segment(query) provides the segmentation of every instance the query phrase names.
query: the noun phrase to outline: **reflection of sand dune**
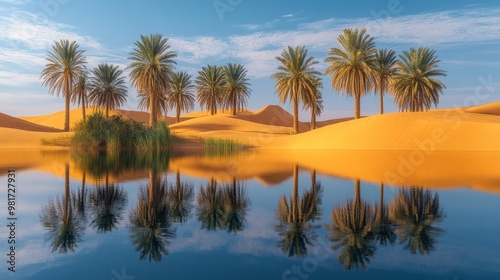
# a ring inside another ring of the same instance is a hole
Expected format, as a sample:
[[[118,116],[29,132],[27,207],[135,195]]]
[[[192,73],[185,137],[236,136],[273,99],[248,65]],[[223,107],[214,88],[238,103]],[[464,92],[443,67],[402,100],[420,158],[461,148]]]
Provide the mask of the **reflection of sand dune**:
[[[272,149],[324,149],[347,150],[408,150],[471,151],[500,151],[500,142],[493,139],[500,139],[500,103],[494,103],[471,108],[452,110],[438,110],[426,112],[410,113],[395,113],[383,115],[378,115],[331,125],[309,132],[280,138],[265,147]]]
[[[403,186],[420,186],[436,188],[468,187],[477,190],[500,193],[500,174],[497,169],[500,164],[500,152],[436,152],[429,155],[414,151],[367,151],[303,150],[288,151],[278,150],[256,150],[229,157],[205,157],[195,154],[176,155],[170,159],[169,172],[179,171],[184,175],[206,179],[214,178],[222,182],[230,181],[234,177],[240,180],[255,179],[265,185],[279,184],[293,176],[293,164],[298,164],[302,169],[309,170],[314,169],[320,174],[351,179],[359,179],[377,184],[383,182],[390,185]],[[65,164],[70,163],[70,177],[77,181],[81,180],[83,173],[82,167],[70,155],[70,151],[42,151],[34,149],[2,151],[0,161],[0,171],[14,168],[19,171],[28,169],[41,171],[63,177]],[[116,168],[111,169],[109,174],[111,183],[149,178],[147,168]],[[92,183],[99,179],[90,171],[86,171],[87,182]],[[101,181],[105,173],[101,172]]]
[[[213,178],[221,182],[230,182],[234,177],[241,180],[255,179],[265,185],[273,185],[281,183],[291,177],[293,173],[293,163],[281,161],[279,158],[274,158],[265,154],[260,154],[257,158],[253,151],[249,153],[244,153],[230,157],[211,157],[189,156],[183,156],[171,159],[169,168],[174,171],[179,170],[182,174],[200,178],[210,179]]]

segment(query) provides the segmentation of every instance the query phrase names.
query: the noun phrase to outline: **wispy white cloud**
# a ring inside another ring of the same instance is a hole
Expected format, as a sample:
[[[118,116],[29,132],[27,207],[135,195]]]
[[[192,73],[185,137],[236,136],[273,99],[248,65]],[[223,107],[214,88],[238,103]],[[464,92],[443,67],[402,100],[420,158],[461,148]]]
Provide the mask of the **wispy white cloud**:
[[[275,69],[276,63],[274,58],[286,46],[306,45],[313,52],[327,53],[328,49],[337,45],[336,39],[344,27],[367,27],[369,34],[376,37],[378,43],[407,44],[414,44],[432,46],[440,45],[441,48],[451,47],[455,44],[473,44],[500,39],[500,9],[474,9],[472,10],[447,11],[415,15],[410,15],[381,19],[370,18],[344,19],[333,18],[304,24],[299,24],[295,30],[286,30],[266,32],[262,31],[246,35],[233,35],[225,39],[209,37],[203,37],[203,42],[200,37],[190,38],[173,38],[174,46],[182,51],[180,57],[184,62],[197,63],[206,58],[215,57],[219,59],[230,58],[237,58],[247,65],[250,75],[254,77],[262,77],[269,76]],[[259,25],[247,25],[248,29],[258,29]],[[295,14],[283,15],[283,18],[293,18]]]
[[[101,44],[89,36],[81,35],[74,31],[74,28],[68,25],[58,23],[50,20],[44,19],[32,13],[18,10],[13,10],[0,14],[0,30],[3,30],[0,34],[0,41],[10,42],[12,44],[19,44],[33,50],[44,50],[51,46],[53,42],[62,39],[66,39],[79,42],[83,47],[93,49],[101,49]]]
[[[22,86],[31,83],[36,83],[36,84],[40,83],[40,81],[39,76],[35,75],[28,74],[14,73],[16,72],[2,71],[0,69],[0,85],[7,86]]]

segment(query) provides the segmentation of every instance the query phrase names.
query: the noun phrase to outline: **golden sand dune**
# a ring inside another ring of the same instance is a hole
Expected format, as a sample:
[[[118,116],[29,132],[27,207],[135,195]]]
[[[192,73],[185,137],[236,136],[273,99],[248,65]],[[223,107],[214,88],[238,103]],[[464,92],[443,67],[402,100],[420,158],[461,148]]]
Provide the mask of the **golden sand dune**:
[[[41,125],[24,120],[14,117],[10,116],[6,114],[0,113],[0,127],[5,128],[10,128],[28,131],[41,132],[63,132],[59,129],[54,128]]]
[[[431,151],[500,151],[500,142],[492,139],[500,139],[500,102],[481,106],[454,110],[438,110],[425,112],[407,113],[395,113],[373,116],[326,126],[317,130],[296,135],[278,138],[264,148],[270,149],[323,149],[346,150],[379,150],[402,151],[422,150]]]
[[[293,124],[293,116],[283,108],[277,105],[267,105],[254,113],[246,114],[240,114],[234,118],[236,118],[252,122],[257,123],[275,126],[280,126],[291,127]],[[304,124],[306,123],[299,122],[299,129],[301,132],[309,130],[309,125]]]

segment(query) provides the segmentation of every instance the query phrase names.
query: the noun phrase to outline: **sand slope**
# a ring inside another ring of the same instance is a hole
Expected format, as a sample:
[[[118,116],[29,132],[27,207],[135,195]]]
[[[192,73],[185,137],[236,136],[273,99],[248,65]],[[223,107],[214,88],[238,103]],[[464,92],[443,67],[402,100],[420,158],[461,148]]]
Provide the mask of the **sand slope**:
[[[28,131],[45,132],[61,132],[61,130],[41,125],[24,120],[14,117],[10,116],[6,114],[0,113],[0,127],[5,128],[10,128]]]
[[[277,138],[264,148],[273,149],[323,149],[346,150],[404,150],[409,151],[413,150],[450,151],[500,151],[500,142],[492,139],[500,139],[500,103],[493,103],[488,105],[455,110],[441,110],[413,113],[396,113],[372,116],[356,120],[348,121],[327,126],[313,131],[287,137]]]

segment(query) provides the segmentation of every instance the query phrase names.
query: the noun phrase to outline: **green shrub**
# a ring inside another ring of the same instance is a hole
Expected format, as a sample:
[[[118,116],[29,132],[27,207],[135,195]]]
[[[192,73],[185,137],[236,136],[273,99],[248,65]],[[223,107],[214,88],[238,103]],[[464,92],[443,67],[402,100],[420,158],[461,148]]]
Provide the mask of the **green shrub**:
[[[219,139],[209,138],[204,140],[204,150],[207,155],[229,155],[237,153],[244,150],[247,146],[239,141],[231,139]]]
[[[109,150],[130,149],[157,150],[169,148],[171,139],[168,125],[164,122],[159,122],[151,127],[147,127],[141,123],[131,120],[125,120],[120,116],[113,116],[109,118],[105,118],[99,111],[87,117],[86,121],[79,122],[75,127],[75,132],[71,141],[74,146],[84,149],[102,149]]]

